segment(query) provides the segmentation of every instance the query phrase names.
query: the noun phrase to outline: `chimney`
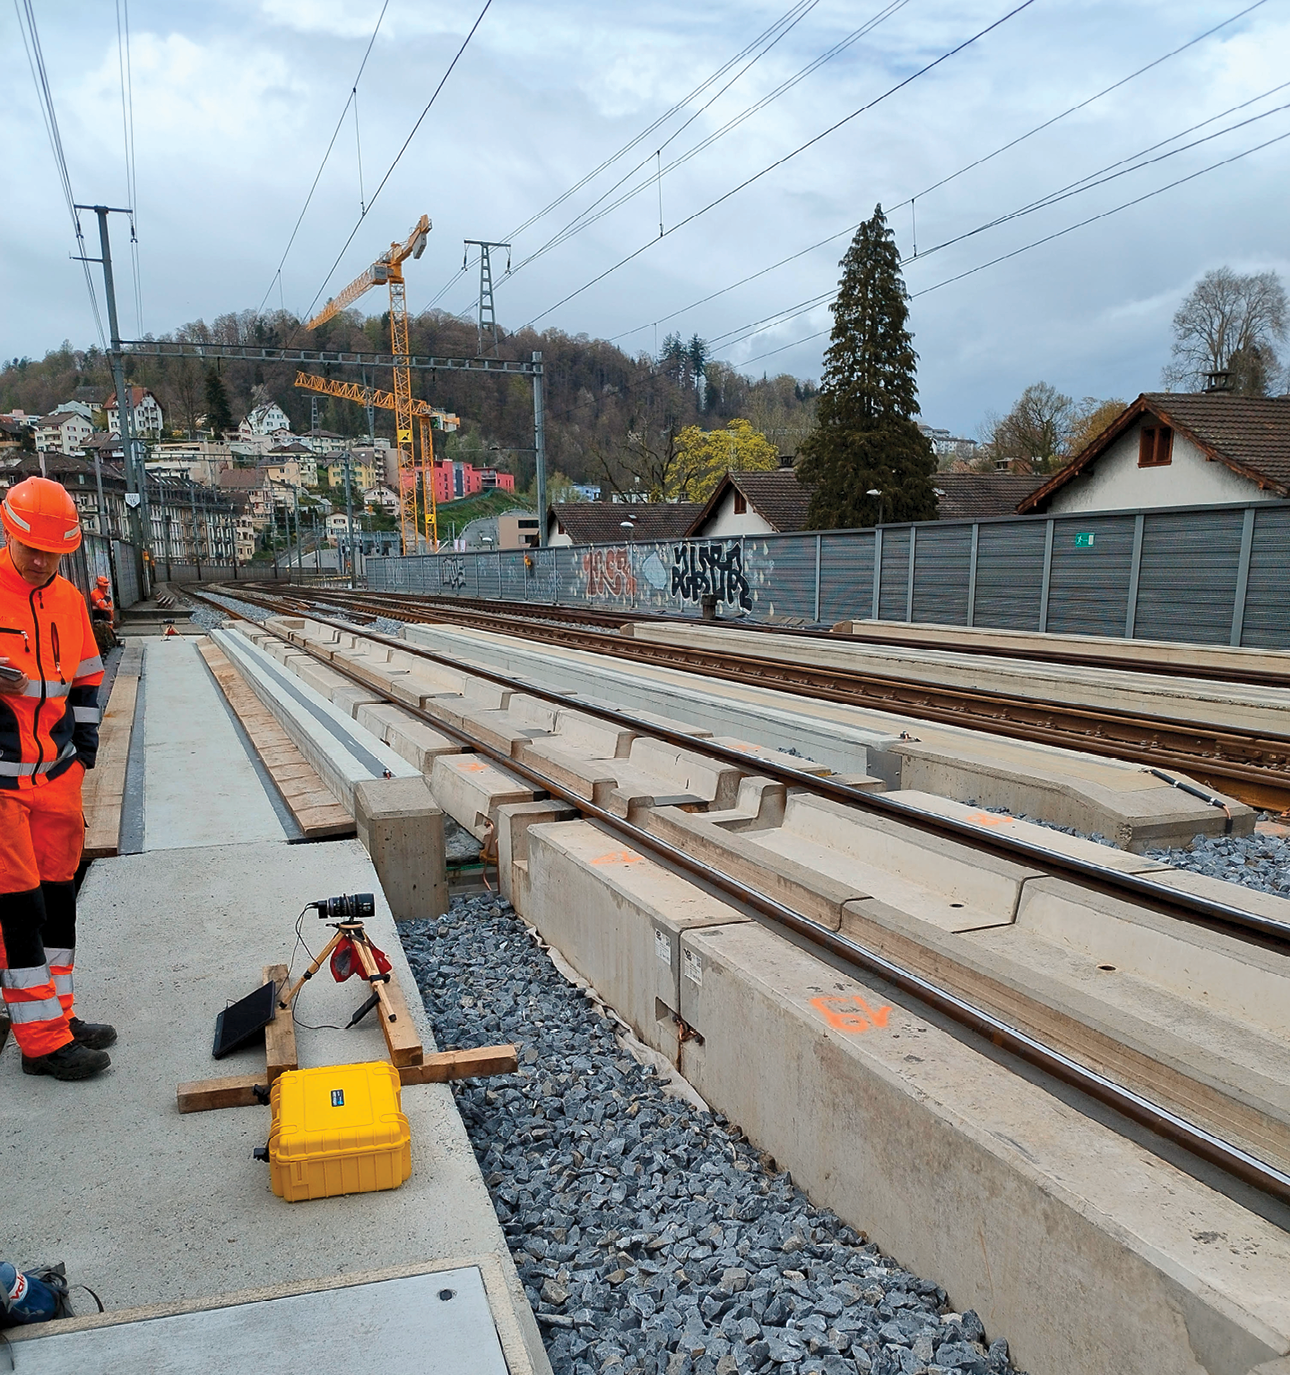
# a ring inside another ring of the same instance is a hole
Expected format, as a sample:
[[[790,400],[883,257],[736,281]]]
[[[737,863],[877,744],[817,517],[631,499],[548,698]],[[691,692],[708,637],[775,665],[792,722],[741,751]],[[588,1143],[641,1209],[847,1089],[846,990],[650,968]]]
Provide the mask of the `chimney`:
[[[1228,369],[1217,369],[1206,373],[1206,393],[1223,392],[1229,392],[1233,390],[1232,375]]]
[[[795,462],[795,455],[790,454],[786,455],[780,454],[778,460],[778,465],[780,469],[793,469]]]

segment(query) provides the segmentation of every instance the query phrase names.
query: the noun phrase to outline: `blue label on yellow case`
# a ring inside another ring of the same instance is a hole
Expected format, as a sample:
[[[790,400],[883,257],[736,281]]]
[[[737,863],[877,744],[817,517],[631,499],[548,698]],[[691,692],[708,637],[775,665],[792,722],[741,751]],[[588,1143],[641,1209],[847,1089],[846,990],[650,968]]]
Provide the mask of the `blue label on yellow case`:
[[[333,1089],[331,1092],[331,1102],[332,1106],[339,1107],[344,1105],[344,1091],[341,1089]]]

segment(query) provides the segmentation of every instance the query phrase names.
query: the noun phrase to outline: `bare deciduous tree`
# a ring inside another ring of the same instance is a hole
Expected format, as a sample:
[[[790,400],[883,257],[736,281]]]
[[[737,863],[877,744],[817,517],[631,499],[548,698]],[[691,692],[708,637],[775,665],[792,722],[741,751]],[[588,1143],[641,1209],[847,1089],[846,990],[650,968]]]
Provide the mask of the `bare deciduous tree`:
[[[1076,414],[1073,399],[1042,380],[1027,387],[1006,416],[987,419],[986,443],[988,458],[995,466],[1007,462],[1038,472],[1053,470],[1062,465],[1067,455],[1070,431]]]
[[[1229,371],[1233,390],[1249,394],[1266,394],[1279,368],[1274,342],[1286,339],[1289,309],[1286,292],[1277,274],[1271,271],[1241,275],[1226,266],[1206,273],[1183,303],[1173,318],[1173,361],[1163,371],[1165,386],[1200,390],[1205,387],[1208,373]]]

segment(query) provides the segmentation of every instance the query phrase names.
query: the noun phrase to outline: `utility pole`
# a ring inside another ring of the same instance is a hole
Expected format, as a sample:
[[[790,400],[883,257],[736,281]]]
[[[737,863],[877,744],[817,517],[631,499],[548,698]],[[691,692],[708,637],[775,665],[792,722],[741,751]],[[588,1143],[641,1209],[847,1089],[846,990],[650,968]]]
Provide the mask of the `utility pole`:
[[[542,352],[536,351],[532,353],[533,365],[534,441],[538,514],[539,547],[545,547],[547,543],[546,461],[545,456],[543,382]]]
[[[299,488],[293,485],[292,489],[293,509],[295,518],[296,536],[296,555],[297,569],[303,579],[302,546],[302,539],[300,527],[298,498]]]
[[[364,404],[367,418],[369,446],[375,449],[374,418],[375,407],[373,400],[374,391],[369,382],[367,370],[362,370],[363,385],[366,397]]]
[[[480,286],[477,329],[478,343],[478,353],[481,357],[484,352],[484,336],[486,328],[492,335],[492,353],[497,356],[499,340],[495,315],[490,253],[491,249],[507,249],[506,273],[511,272],[510,244],[486,241],[464,240],[463,268],[467,267],[469,246],[477,246],[480,251]]]
[[[352,453],[346,449],[345,458],[345,483],[346,493],[348,557],[349,588],[353,590],[355,583],[354,528],[351,471]]]
[[[318,399],[316,395],[310,397],[311,403],[311,436],[316,436],[318,429]]]
[[[75,208],[93,210],[98,220],[101,254],[99,259],[82,259],[101,263],[103,272],[110,331],[110,354],[123,449],[130,525],[136,547],[150,558],[149,517],[146,487],[146,475],[135,442],[131,396],[126,392],[123,369],[123,355],[119,330],[107,217],[109,213],[133,214],[131,210],[113,207],[76,204]],[[146,596],[149,589],[145,586],[139,590]],[[136,499],[133,503],[128,500],[132,494]]]
[[[189,484],[190,492],[190,504],[192,527],[193,550],[197,581],[201,582],[201,558],[196,500],[196,485],[190,478]]]

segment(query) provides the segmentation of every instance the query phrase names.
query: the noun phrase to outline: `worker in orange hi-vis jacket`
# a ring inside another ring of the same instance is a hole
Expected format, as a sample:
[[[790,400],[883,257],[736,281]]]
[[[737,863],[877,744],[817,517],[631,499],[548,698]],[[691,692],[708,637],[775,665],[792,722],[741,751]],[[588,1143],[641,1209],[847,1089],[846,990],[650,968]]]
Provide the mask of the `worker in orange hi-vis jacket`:
[[[98,744],[98,689],[104,674],[84,597],[58,570],[61,557],[80,546],[81,532],[74,502],[60,483],[32,476],[8,490],[0,509],[6,544],[0,552],[0,929],[4,947],[0,965],[0,989],[25,1072],[67,1080],[88,1079],[110,1066],[105,1048],[117,1040],[113,1027],[85,1023],[73,1014],[73,974],[76,916],[75,877],[83,849],[82,779],[95,762]]]
[[[99,575],[90,593],[91,621],[96,643],[102,655],[119,643],[113,627],[113,603],[110,580],[106,575]]]

